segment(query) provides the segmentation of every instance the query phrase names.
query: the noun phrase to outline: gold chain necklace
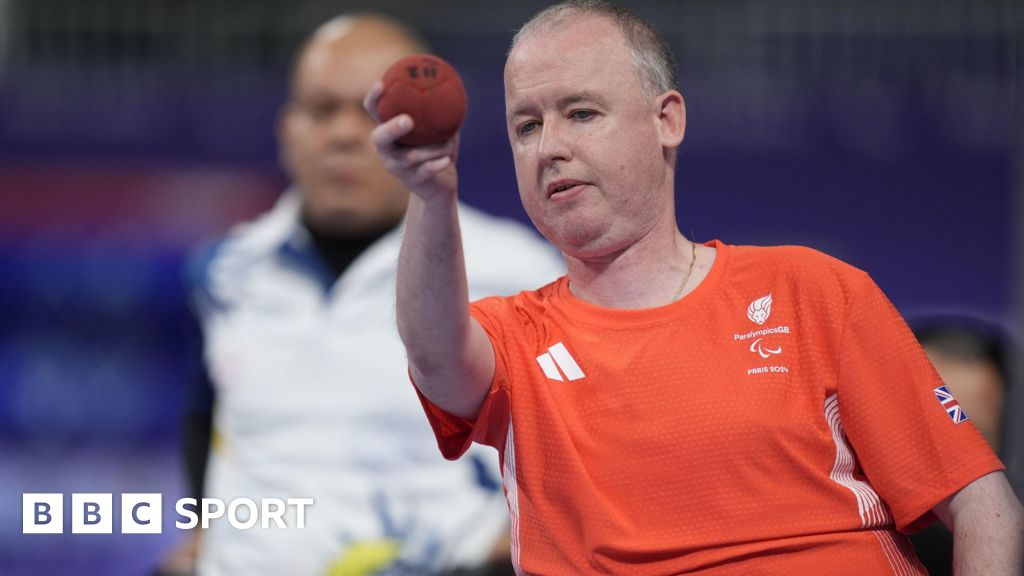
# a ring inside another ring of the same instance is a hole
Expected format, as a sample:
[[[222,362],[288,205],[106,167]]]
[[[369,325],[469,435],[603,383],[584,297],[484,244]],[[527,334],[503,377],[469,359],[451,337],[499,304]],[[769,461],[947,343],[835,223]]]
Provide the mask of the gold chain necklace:
[[[681,296],[692,274],[692,273],[696,258],[696,243],[691,240],[691,261],[686,274],[674,296],[671,302],[677,301]]]

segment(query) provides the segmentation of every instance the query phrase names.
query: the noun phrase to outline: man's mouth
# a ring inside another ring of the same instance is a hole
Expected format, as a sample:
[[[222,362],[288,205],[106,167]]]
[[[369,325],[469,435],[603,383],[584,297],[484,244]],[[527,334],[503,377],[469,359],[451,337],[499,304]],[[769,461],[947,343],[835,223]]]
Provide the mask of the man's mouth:
[[[361,180],[357,171],[346,168],[335,168],[328,168],[325,173],[326,173],[328,180],[334,184],[349,185],[358,184]]]
[[[557,195],[564,194],[584,185],[586,183],[575,180],[560,180],[550,183],[547,187],[547,196],[551,198]]]

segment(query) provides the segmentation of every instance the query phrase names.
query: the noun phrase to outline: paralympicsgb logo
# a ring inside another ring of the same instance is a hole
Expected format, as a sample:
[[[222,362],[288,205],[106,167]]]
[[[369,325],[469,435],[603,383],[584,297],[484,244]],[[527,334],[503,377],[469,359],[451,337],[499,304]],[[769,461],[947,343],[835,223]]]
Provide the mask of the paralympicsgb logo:
[[[773,303],[773,296],[771,292],[750,302],[746,310],[746,315],[749,320],[762,328],[753,329],[745,333],[736,332],[733,336],[733,340],[741,342],[750,339],[749,351],[762,359],[767,360],[783,353],[783,347],[778,341],[790,333],[790,327],[786,325],[780,325],[769,327],[763,327],[771,316]],[[789,373],[789,367],[780,365],[751,367],[747,371],[747,375],[771,373]]]
[[[747,317],[753,322],[759,325],[763,325],[769,317],[771,313],[772,301],[772,294],[770,293],[751,302],[747,310]]]

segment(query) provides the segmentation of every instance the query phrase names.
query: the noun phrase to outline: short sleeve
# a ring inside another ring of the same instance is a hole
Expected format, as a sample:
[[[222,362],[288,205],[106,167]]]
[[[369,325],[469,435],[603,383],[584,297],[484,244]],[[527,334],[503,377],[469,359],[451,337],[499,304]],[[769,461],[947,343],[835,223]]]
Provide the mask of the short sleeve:
[[[495,356],[495,373],[489,390],[475,420],[465,418],[451,414],[432,403],[416,388],[417,393],[436,438],[440,450],[445,459],[454,460],[462,456],[474,442],[503,450],[510,417],[510,397],[508,383],[507,354],[505,350],[501,317],[507,298],[493,297],[472,303],[470,309],[471,316],[482,326],[490,339]]]
[[[970,420],[958,416],[954,399],[946,394],[941,380],[905,322],[883,293],[866,274],[859,273],[851,287],[846,322],[840,348],[838,394],[839,411],[847,434],[867,478],[892,511],[897,527],[905,532],[920,529],[935,519],[930,509],[974,480],[1003,466]]]

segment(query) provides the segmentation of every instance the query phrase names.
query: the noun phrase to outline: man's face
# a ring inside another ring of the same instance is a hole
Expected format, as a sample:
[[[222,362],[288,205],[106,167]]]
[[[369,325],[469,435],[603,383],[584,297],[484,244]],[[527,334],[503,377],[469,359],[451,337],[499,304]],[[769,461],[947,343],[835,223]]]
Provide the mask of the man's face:
[[[672,217],[671,171],[662,139],[659,98],[645,95],[618,27],[605,17],[585,16],[566,25],[536,32],[521,40],[509,56],[505,71],[507,127],[514,158],[518,185],[524,207],[539,231],[571,257],[595,258],[621,251],[648,233],[661,218]]]
[[[395,60],[412,52],[406,44],[366,39],[367,34],[357,29],[340,38],[316,40],[306,49],[296,67],[291,99],[282,115],[279,134],[283,165],[302,190],[304,216],[311,225],[321,232],[355,234],[375,230],[398,221],[404,213],[409,194],[383,166],[370,139],[375,123],[362,107],[362,99],[372,85]]]

